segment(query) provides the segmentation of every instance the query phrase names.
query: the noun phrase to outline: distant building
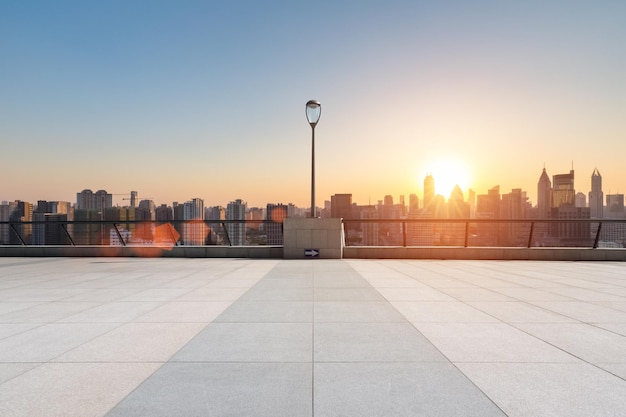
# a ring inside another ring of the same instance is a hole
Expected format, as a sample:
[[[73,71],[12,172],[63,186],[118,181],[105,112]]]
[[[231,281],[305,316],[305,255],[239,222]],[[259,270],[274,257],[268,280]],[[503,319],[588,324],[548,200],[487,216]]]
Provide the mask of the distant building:
[[[544,167],[538,182],[537,189],[537,198],[538,218],[543,219],[548,219],[550,216],[550,210],[552,206],[552,184],[547,173]]]
[[[624,218],[625,214],[624,207],[624,194],[608,194],[606,197],[606,218],[612,218],[619,219]]]
[[[153,200],[140,200],[138,207],[131,203],[131,208],[137,207],[136,212],[136,216],[137,220],[156,220],[156,206]]]
[[[483,194],[477,195],[476,216],[477,219],[500,219],[500,207],[501,199],[499,186],[495,186],[488,190],[488,194]],[[474,244],[480,246],[494,246],[498,244],[499,226],[497,223],[479,223],[472,227],[471,233]]]
[[[361,223],[361,231],[362,237],[361,241],[362,245],[369,246],[379,246],[379,223],[368,223]],[[365,206],[361,206],[360,215],[360,219],[378,219],[378,213],[375,205],[367,205]]]
[[[603,207],[604,201],[602,187],[602,177],[598,170],[594,168],[591,178],[591,190],[589,193],[589,205],[591,218],[599,219],[604,217],[603,211]]]
[[[33,219],[33,212],[34,208],[32,203],[16,200],[14,204],[14,209],[10,211],[8,220],[16,222],[31,222]],[[31,242],[32,234],[32,224],[21,224],[15,226],[15,228],[21,237],[27,244]],[[18,245],[22,243],[16,233],[9,233],[9,244]]]
[[[161,204],[161,205],[155,208],[155,220],[160,221],[169,221],[173,220],[173,209],[165,204]]]
[[[77,210],[95,210],[95,197],[91,189],[86,189],[78,193],[77,192],[76,207]]]
[[[135,208],[137,207],[138,192],[136,191],[131,191],[130,194],[130,207]]]
[[[266,233],[266,241],[268,245],[283,245],[283,220],[288,217],[288,206],[281,204],[267,204],[266,209],[266,220],[271,223],[265,223]]]
[[[511,190],[509,194],[502,194],[500,206],[500,219],[523,219],[527,218],[531,208],[526,193],[519,188]],[[519,223],[505,223],[500,225],[499,230],[499,238],[500,244],[515,246],[521,246],[527,244],[527,224]]]
[[[606,245],[609,243],[618,247],[624,247],[626,243],[626,223],[604,223],[601,232],[601,240]],[[617,219],[625,219],[626,217],[624,202],[624,194],[608,194],[606,197],[606,209],[604,218]]]
[[[434,204],[435,190],[435,184],[434,179],[431,175],[427,175],[424,180],[424,204],[423,209],[432,213],[436,213],[433,206]]]
[[[559,174],[553,176],[552,189],[552,208],[557,208],[566,205],[570,205],[575,206],[575,194],[576,196],[574,185],[574,170],[570,170],[569,174]]]
[[[228,223],[226,228],[231,245],[236,246],[245,244],[245,222],[239,223]],[[226,214],[226,220],[245,220],[246,210],[247,204],[240,199],[232,201],[227,205]]]
[[[408,209],[409,214],[413,212],[418,212],[419,210],[419,199],[417,195],[415,194],[410,194],[409,197],[409,211]]]
[[[208,232],[207,227],[204,222],[204,201],[199,198],[193,198],[193,199],[184,203],[183,208],[184,225],[183,230],[183,245],[202,245],[206,244],[207,236]]]
[[[352,194],[335,194],[331,196],[331,202],[330,206],[331,210],[331,217],[334,218],[352,219]]]
[[[112,194],[108,194],[106,190],[98,190],[94,195],[95,205],[95,209],[102,211],[108,208],[113,207],[112,200]]]
[[[587,222],[559,222],[550,224],[551,234],[554,238],[558,238],[560,245],[567,246],[588,246],[591,242],[591,223]],[[590,209],[587,207],[577,207],[572,204],[562,204],[562,206],[551,208],[551,218],[560,220],[577,219],[590,219]]]

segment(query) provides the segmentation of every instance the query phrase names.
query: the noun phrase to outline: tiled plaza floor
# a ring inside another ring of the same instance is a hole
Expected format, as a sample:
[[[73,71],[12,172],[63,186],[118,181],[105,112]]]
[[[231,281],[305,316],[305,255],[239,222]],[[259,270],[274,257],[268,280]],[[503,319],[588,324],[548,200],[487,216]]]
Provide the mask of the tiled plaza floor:
[[[211,416],[352,416],[356,417],[379,416],[529,416],[626,416],[626,263],[577,262],[378,260],[290,260],[95,258],[0,258],[0,416],[48,417]]]

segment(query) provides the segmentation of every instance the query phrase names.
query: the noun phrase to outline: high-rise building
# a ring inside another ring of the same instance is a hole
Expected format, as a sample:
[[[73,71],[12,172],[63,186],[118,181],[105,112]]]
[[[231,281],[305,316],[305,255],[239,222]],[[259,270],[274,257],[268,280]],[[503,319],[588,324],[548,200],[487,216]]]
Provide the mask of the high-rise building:
[[[526,192],[518,188],[512,189],[510,193],[502,194],[500,204],[500,218],[505,219],[522,219],[527,218],[531,208]],[[526,229],[527,225],[522,223],[505,223],[500,225],[499,230],[499,243],[514,246],[519,246],[527,243],[527,233]]]
[[[447,218],[454,219],[464,219],[469,218],[469,204],[465,202],[462,189],[456,184],[452,191],[447,204]],[[464,243],[465,233],[465,224],[461,223],[445,223],[440,226],[441,232],[441,244],[446,245],[461,245]]]
[[[108,194],[106,190],[98,190],[94,195],[95,205],[95,209],[102,211],[106,210],[105,209],[113,207],[112,200],[112,194]]]
[[[609,242],[612,244],[617,244],[618,247],[623,247],[626,243],[626,224],[622,223],[604,223],[601,232],[601,239],[605,245]],[[626,214],[624,204],[624,194],[608,194],[606,197],[606,209],[604,212],[604,218],[622,219],[626,218]]]
[[[553,176],[552,187],[552,208],[557,208],[566,205],[570,205],[575,206],[575,199],[574,176],[574,170],[570,170],[569,174],[558,174]]]
[[[331,218],[337,218],[349,219],[353,218],[352,216],[352,194],[336,194],[331,197]]]
[[[550,209],[552,206],[552,185],[548,175],[544,166],[544,168],[538,182],[537,189],[537,205],[538,211],[537,216],[541,219],[546,219],[550,217]]]
[[[203,245],[206,243],[207,233],[207,228],[204,222],[204,203],[202,199],[198,198],[193,198],[193,199],[184,203],[183,208],[183,216],[185,221],[183,229],[183,245]]]
[[[602,188],[602,177],[597,168],[593,172],[591,178],[591,190],[589,193],[589,205],[591,216],[591,218],[603,218],[603,208],[604,200]]]
[[[377,246],[379,243],[379,227],[378,223],[372,223],[366,222],[361,224],[362,240],[362,244],[366,246]],[[378,213],[375,205],[368,205],[366,206],[362,206],[360,212],[360,219],[378,219]]]
[[[173,220],[173,209],[165,204],[161,204],[161,205],[155,208],[155,220],[160,221],[168,221]]]
[[[452,218],[459,219],[469,218],[469,204],[464,201],[464,197],[461,188],[456,184],[451,193],[450,197],[448,201],[448,218]]]
[[[209,208],[208,209],[207,220],[225,220],[226,218],[226,212],[223,206],[214,206]]]
[[[435,184],[434,179],[431,175],[427,175],[424,180],[424,207],[423,205],[424,210],[428,211],[432,213],[436,213],[433,206],[434,204],[435,190]]]
[[[608,194],[606,197],[606,218],[624,218],[625,214],[624,205],[624,194]]]
[[[575,196],[575,206],[578,207],[587,207],[587,201],[586,196],[585,194],[581,192],[577,192]]]
[[[136,216],[137,220],[156,220],[156,206],[153,200],[141,200],[136,211]],[[134,208],[138,206],[133,205],[131,200],[131,208]]]
[[[283,240],[282,225],[285,218],[288,217],[288,206],[281,204],[267,204],[266,209],[266,219],[270,223],[265,223],[267,240],[267,245],[283,245]]]
[[[131,191],[130,194],[130,207],[135,208],[137,207],[138,192],[136,191]]]
[[[226,220],[235,220],[243,222],[231,223],[227,223],[227,229],[229,240],[233,246],[245,244],[245,222],[244,224],[247,204],[240,199],[232,201],[227,205],[226,216]]]
[[[95,197],[91,189],[85,189],[77,194],[76,207],[77,210],[95,210]]]
[[[409,197],[409,214],[413,212],[418,212],[419,210],[419,199],[417,195],[415,194],[410,194]]]
[[[3,222],[9,221],[10,214],[14,208],[8,202],[3,202],[0,206],[0,221],[5,221]],[[0,224],[0,244],[9,244],[9,238],[10,226],[7,224]]]
[[[10,211],[9,217],[9,221],[22,222],[31,222],[33,219],[33,205],[32,203],[16,200],[15,203],[14,209]],[[20,237],[27,244],[31,242],[32,234],[32,224],[21,224],[15,226],[15,231],[19,233],[19,237],[14,233],[9,233],[9,244],[21,244]]]
[[[550,225],[550,228],[552,236],[559,239],[559,244],[566,246],[583,246],[591,244],[591,224],[587,222],[558,222]],[[551,218],[560,220],[579,219],[590,219],[590,209],[587,207],[577,207],[573,204],[562,204],[562,206],[551,208]]]
[[[477,194],[476,219],[498,219],[500,216],[500,204],[501,202],[500,189],[499,185],[489,189],[487,194]],[[476,225],[472,234],[476,235],[476,244],[483,246],[493,246],[498,244],[499,230],[499,225],[490,223],[482,223]]]

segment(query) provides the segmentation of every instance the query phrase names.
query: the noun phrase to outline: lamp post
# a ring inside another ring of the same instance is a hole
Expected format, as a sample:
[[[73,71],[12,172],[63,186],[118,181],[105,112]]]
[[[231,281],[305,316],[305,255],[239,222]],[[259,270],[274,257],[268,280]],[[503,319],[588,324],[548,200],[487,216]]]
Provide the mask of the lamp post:
[[[315,127],[319,120],[321,113],[321,105],[319,101],[315,100],[309,100],[306,104],[306,114],[307,120],[310,125],[312,129],[312,152],[311,175],[311,218],[316,218],[315,195]]]

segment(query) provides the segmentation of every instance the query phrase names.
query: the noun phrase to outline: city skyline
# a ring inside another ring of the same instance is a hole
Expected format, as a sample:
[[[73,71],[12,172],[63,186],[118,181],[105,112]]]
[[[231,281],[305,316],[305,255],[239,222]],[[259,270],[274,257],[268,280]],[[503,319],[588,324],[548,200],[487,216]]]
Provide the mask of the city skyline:
[[[568,172],[549,174],[546,168],[542,169],[535,188],[537,199],[531,200],[529,191],[519,187],[504,189],[498,184],[483,190],[463,189],[456,183],[448,196],[438,191],[436,178],[428,173],[423,180],[423,194],[414,193],[386,194],[373,199],[369,197],[367,201],[357,200],[351,192],[337,192],[327,196],[320,196],[321,202],[316,204],[317,208],[322,209],[333,201],[334,196],[350,196],[350,201],[359,206],[377,205],[390,200],[395,204],[403,204],[407,209],[414,204],[410,200],[415,196],[418,200],[418,208],[423,209],[428,205],[425,200],[432,200],[436,196],[446,203],[453,200],[459,200],[475,205],[477,196],[490,194],[495,189],[501,197],[511,192],[521,192],[529,206],[537,209],[541,212],[547,210],[544,204],[551,204],[553,190],[560,190],[559,181],[565,181],[567,189],[576,194],[566,194],[573,204],[576,199],[576,206],[588,207],[595,213],[602,210],[604,204],[609,204],[608,199],[624,194],[604,189],[604,179],[597,167],[588,178],[580,178],[573,169]],[[18,198],[0,199],[1,204],[22,201],[36,205],[37,201],[68,203],[73,206],[86,208],[83,200],[85,191],[89,193],[98,207],[140,207],[142,202],[148,202],[153,205],[164,205],[171,208],[177,204],[181,206],[199,200],[206,208],[217,207],[224,208],[236,202],[242,203],[250,209],[263,209],[267,206],[289,204],[301,210],[310,210],[309,206],[296,204],[291,201],[267,201],[257,204],[249,204],[245,198],[232,198],[226,201],[216,202],[197,195],[176,201],[162,201],[142,196],[139,191],[133,190],[123,193],[112,193],[105,189],[84,188],[75,194],[73,199],[49,199],[35,198],[31,200],[23,200]],[[586,179],[590,181],[589,189],[579,188],[578,184]],[[547,212],[543,214],[547,218],[551,216]],[[584,204],[580,205],[580,195]],[[547,189],[549,196],[544,195]],[[557,206],[563,202],[557,201]]]
[[[498,184],[505,191],[520,187],[536,205],[537,178],[545,165],[551,176],[575,169],[577,190],[589,193],[591,173],[597,168],[602,173],[604,194],[625,192],[626,168],[623,159],[626,102],[625,3],[607,0],[592,3],[564,1],[507,3],[493,1],[432,3],[420,2],[320,2],[309,4],[243,2],[219,4],[191,0],[182,4],[163,2],[3,2],[0,6],[0,55],[4,71],[0,81],[0,140],[2,151],[0,201],[71,200],[86,185],[118,194],[133,189],[157,202],[185,201],[193,196],[223,204],[241,197],[254,207],[270,202],[290,202],[306,208],[310,191],[310,130],[303,112],[308,99],[320,99],[323,114],[316,128],[317,196],[348,192],[359,202],[415,193],[423,196],[423,177],[430,172],[443,183],[443,173],[462,167],[447,183],[459,183],[466,196],[469,188],[481,193]],[[437,190],[448,199],[449,190]]]

